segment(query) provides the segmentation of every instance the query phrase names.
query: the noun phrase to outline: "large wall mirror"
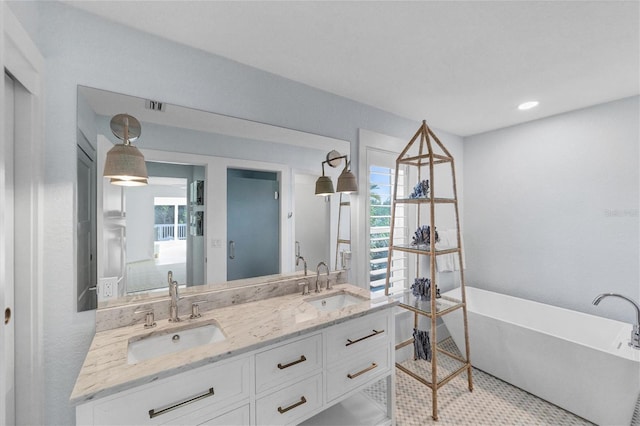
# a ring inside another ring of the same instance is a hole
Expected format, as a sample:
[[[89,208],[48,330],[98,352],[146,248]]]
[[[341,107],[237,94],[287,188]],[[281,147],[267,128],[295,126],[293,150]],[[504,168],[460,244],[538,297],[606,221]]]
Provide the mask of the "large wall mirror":
[[[241,119],[87,87],[79,86],[77,119],[78,191],[78,311],[158,297],[166,297],[169,270],[184,292],[200,291],[203,286],[240,285],[302,271],[306,261],[310,274],[321,260],[335,268],[337,235],[350,227],[349,211],[339,211],[339,196],[319,197],[314,194],[315,181],[321,173],[321,164],[330,150],[350,155],[350,142]],[[123,113],[133,116],[141,123],[141,136],[133,143],[144,155],[149,177],[148,186],[124,187],[110,184],[102,175],[106,153],[118,140],[110,128],[111,117]],[[340,170],[326,170],[335,180]]]

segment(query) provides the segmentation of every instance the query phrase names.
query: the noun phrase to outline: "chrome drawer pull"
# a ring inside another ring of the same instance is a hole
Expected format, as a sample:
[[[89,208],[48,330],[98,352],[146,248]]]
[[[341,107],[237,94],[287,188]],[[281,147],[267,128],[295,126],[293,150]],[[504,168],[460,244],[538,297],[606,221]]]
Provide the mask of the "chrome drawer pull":
[[[297,360],[284,365],[280,363],[276,364],[279,369],[285,369],[294,365],[298,364],[307,360],[305,356],[303,355],[301,355],[300,359]]]
[[[303,396],[302,396],[299,402],[297,402],[290,406],[285,408],[279,407],[277,409],[280,414],[283,414],[290,410],[295,408],[307,402],[306,398]]]
[[[369,335],[362,337],[356,340],[347,339],[347,343],[348,342],[345,346],[349,346],[356,343],[361,341],[372,337],[382,333],[385,331],[383,330],[378,331],[374,329],[373,329],[373,333]]]
[[[372,365],[354,374],[347,374],[347,377],[350,379],[354,379],[359,376],[371,370],[375,369],[378,365],[374,362]]]
[[[161,415],[181,407],[192,403],[200,400],[214,395],[214,388],[212,387],[205,393],[197,396],[168,407],[157,411],[154,409],[149,410],[149,417],[154,418]]]

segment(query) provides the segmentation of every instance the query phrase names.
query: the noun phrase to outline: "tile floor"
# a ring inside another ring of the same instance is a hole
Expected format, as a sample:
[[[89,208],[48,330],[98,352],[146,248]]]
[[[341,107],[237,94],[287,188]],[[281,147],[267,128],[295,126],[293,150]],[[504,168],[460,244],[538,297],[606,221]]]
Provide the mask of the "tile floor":
[[[479,370],[473,369],[474,392],[468,392],[466,373],[459,375],[438,392],[439,420],[435,422],[431,416],[431,390],[400,370],[396,370],[396,418],[398,426],[453,425],[592,425],[588,421]],[[413,371],[425,369],[430,365],[424,361],[415,362],[411,360],[404,363]],[[450,338],[440,344],[444,349],[458,353],[456,346]],[[640,426],[640,401],[639,399],[632,422],[633,426]],[[454,362],[439,369],[445,375],[457,367]],[[371,390],[371,396],[378,392],[383,393],[385,388]],[[423,371],[425,376],[429,377],[428,371]],[[440,359],[449,359],[442,355]]]

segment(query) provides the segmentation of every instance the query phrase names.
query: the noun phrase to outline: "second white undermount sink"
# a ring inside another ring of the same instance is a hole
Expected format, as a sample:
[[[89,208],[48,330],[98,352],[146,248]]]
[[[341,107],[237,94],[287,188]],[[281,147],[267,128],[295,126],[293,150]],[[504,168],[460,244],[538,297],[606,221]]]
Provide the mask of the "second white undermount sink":
[[[360,303],[367,299],[345,292],[341,292],[331,295],[307,300],[305,301],[317,309],[323,311],[332,311],[341,309],[345,307]]]
[[[133,364],[163,355],[179,352],[188,349],[225,340],[225,336],[220,328],[215,324],[208,324],[158,335],[146,337],[138,340],[130,341],[128,345],[128,364]]]

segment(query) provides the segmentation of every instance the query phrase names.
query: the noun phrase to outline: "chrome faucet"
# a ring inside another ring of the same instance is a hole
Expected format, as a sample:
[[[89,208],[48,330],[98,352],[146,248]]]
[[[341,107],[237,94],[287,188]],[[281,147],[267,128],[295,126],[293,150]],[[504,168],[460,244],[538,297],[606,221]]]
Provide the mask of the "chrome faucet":
[[[300,255],[300,243],[299,241],[295,241],[295,255],[296,261],[295,265],[297,266],[299,265],[299,261],[302,260],[304,264],[304,276],[307,276],[307,263],[303,256]]]
[[[319,262],[317,266],[317,272],[315,286],[315,292],[318,293],[321,291],[321,287],[319,283],[319,282],[320,269],[322,265],[326,269],[327,281],[327,288],[331,288],[329,286],[329,278],[330,272],[328,267],[325,262]]]
[[[300,265],[299,264],[299,261],[302,260],[304,267],[304,275],[307,276],[307,263],[303,256],[299,255],[296,255],[296,266]]]
[[[178,303],[179,299],[178,286],[178,282],[173,280],[172,271],[168,271],[169,293],[171,299],[170,302],[170,307],[169,322],[178,322],[181,320],[178,316]]]
[[[597,296],[593,301],[593,305],[598,305],[603,298],[611,296],[621,298],[627,301],[633,305],[636,311],[636,323],[633,327],[631,335],[631,340],[628,345],[636,349],[640,349],[640,305],[629,298],[625,296],[619,294],[613,293],[604,293]]]

